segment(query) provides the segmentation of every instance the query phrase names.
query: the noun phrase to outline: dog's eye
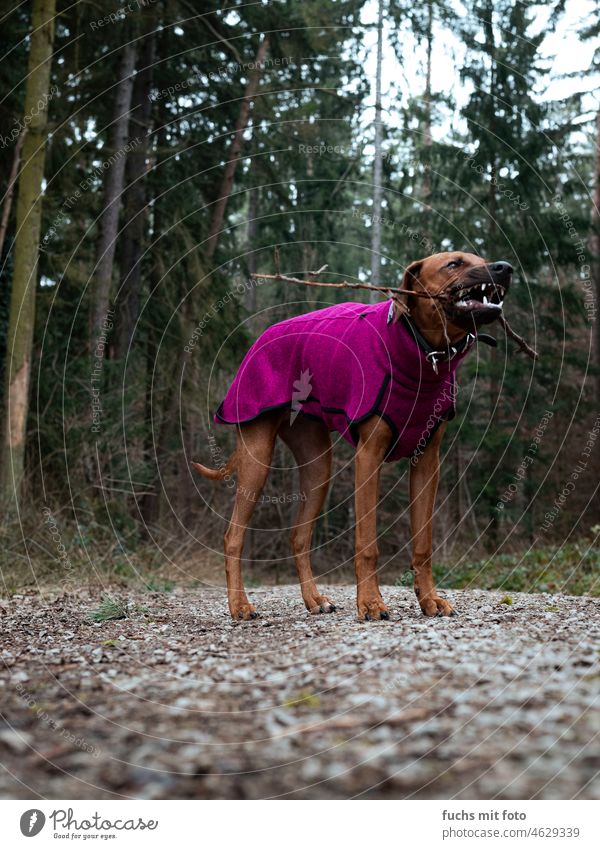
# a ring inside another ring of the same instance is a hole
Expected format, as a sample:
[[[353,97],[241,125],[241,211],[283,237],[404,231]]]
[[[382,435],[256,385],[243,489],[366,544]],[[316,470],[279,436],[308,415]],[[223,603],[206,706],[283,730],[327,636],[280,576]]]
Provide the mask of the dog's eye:
[[[463,264],[463,261],[459,259],[460,260],[454,260],[449,262],[446,267],[449,268],[456,268]]]

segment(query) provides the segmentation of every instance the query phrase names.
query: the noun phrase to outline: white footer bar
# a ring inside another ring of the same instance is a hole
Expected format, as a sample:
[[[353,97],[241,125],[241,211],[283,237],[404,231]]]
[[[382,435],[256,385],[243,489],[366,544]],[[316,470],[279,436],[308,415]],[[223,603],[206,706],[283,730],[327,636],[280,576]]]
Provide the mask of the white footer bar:
[[[317,847],[331,844],[349,849],[388,844],[393,849],[409,846],[419,849],[434,847],[479,847],[484,840],[486,847],[575,847],[579,849],[596,849],[600,846],[599,827],[600,803],[592,801],[485,801],[461,802],[431,801],[206,801],[11,801],[0,801],[0,832],[3,847],[25,846],[110,845],[121,847],[191,847],[195,849],[236,846],[245,849],[304,849],[313,842]]]

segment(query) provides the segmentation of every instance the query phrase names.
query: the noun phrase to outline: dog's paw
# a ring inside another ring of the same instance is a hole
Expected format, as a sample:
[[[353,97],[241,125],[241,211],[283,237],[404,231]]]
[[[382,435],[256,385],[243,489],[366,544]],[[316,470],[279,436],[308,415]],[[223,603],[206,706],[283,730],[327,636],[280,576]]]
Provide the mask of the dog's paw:
[[[234,620],[238,620],[249,621],[258,618],[258,613],[253,605],[249,603],[242,603],[230,608],[231,615]]]
[[[305,604],[311,615],[316,615],[324,613],[331,613],[336,611],[336,605],[327,596],[321,595],[316,595],[316,596],[305,599]]]
[[[436,596],[434,596],[421,601],[420,602],[421,609],[424,615],[429,617],[442,616],[452,616],[457,615],[450,603],[446,600]]]
[[[359,620],[363,621],[386,620],[390,619],[389,611],[383,600],[380,598],[371,598],[359,599],[357,604]]]

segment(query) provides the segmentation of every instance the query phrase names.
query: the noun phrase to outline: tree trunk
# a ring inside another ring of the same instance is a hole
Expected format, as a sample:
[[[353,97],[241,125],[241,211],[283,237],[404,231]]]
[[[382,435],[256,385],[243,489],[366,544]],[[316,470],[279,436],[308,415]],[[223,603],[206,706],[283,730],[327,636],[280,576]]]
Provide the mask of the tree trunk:
[[[257,303],[257,295],[256,286],[251,284],[252,280],[251,275],[256,272],[257,268],[256,253],[256,243],[258,232],[258,223],[260,188],[254,185],[250,190],[249,195],[248,217],[246,238],[247,246],[247,256],[246,260],[248,276],[246,298],[246,307],[250,315],[252,320],[256,311]]]
[[[600,108],[596,117],[596,142],[594,166],[594,188],[593,193],[591,247],[591,277],[596,306],[598,310],[600,303]],[[600,331],[598,324],[600,317],[596,316],[596,321],[592,323],[594,327],[597,366],[598,370],[597,383],[597,397],[600,397]]]
[[[488,199],[489,231],[487,249],[487,255],[494,262],[498,246],[497,205],[496,183],[497,179],[497,164],[494,153],[490,161],[490,181]],[[499,383],[498,376],[500,364],[498,353],[494,347],[489,349],[489,420],[491,428],[494,418],[498,424],[498,407]],[[494,26],[493,21],[493,5],[490,1],[486,8],[486,16],[484,20],[484,30],[486,34],[486,44],[491,60],[488,98],[493,99],[495,91],[496,64]],[[489,521],[487,536],[493,551],[497,545],[498,531],[498,513],[496,507],[497,501],[496,488],[490,478],[488,498]],[[491,137],[495,138],[495,114],[492,109],[490,116],[489,129]],[[491,460],[495,464],[495,457]]]
[[[249,71],[245,94],[242,100],[239,114],[233,138],[219,191],[218,198],[214,209],[205,250],[207,259],[211,260],[215,252],[223,226],[226,208],[232,190],[234,177],[243,143],[243,136],[248,125],[251,104],[256,94],[260,80],[262,67],[269,45],[269,35],[263,35],[254,62],[254,68]]]
[[[121,238],[122,243],[120,264],[121,286],[118,297],[117,327],[115,335],[115,358],[126,356],[140,312],[140,294],[142,283],[142,258],[147,221],[146,206],[146,184],[145,177],[147,165],[149,133],[151,123],[152,103],[150,98],[156,42],[154,24],[155,18],[148,18],[150,31],[146,33],[140,59],[140,69],[135,78],[130,119],[129,123],[131,140],[142,139],[128,154],[125,172],[126,187],[124,198],[125,224]]]
[[[256,311],[257,307],[257,287],[253,283],[251,275],[257,271],[256,251],[256,241],[258,233],[258,222],[260,191],[259,186],[254,186],[250,189],[249,198],[247,230],[246,234],[247,254],[246,260],[248,277],[246,283],[246,308],[249,315],[247,321],[248,329],[251,335],[255,335],[257,331]],[[244,558],[249,560],[252,565],[255,557],[256,545],[256,530],[253,526],[248,528],[244,550]],[[256,169],[256,160],[252,159],[251,176]]]
[[[13,153],[13,161],[5,195],[0,222],[0,258],[2,257],[3,249],[10,216],[15,185],[16,185],[22,148],[27,129],[24,129],[19,135]]]
[[[23,472],[29,389],[35,317],[35,301],[38,265],[43,180],[46,146],[47,107],[54,37],[55,0],[34,0],[33,7],[24,113],[31,117],[22,152],[22,167],[18,183],[15,249],[6,356],[6,414],[0,472],[0,496],[11,515],[18,511]]]
[[[228,201],[231,194],[238,159],[242,149],[244,132],[247,128],[250,116],[250,107],[258,89],[263,63],[269,44],[269,38],[266,34],[261,40],[254,62],[254,68],[249,71],[249,77],[236,125],[217,199],[214,209],[208,236],[204,251],[206,260],[210,263],[216,250],[222,230]],[[184,380],[184,394],[189,384],[189,375],[190,369],[185,367],[190,357],[182,344],[178,362],[164,402],[164,413],[157,437],[155,452],[157,457],[163,457],[166,452],[166,446],[174,423],[177,419],[178,405],[180,398],[180,380]],[[184,339],[189,338],[194,326],[194,297],[190,293],[184,300],[181,317],[182,335]],[[192,433],[189,421],[190,411],[182,410],[183,423],[179,425],[183,432]],[[148,519],[159,510],[159,504],[151,504],[144,507],[144,514]],[[178,496],[180,501],[184,498],[188,482],[182,482]],[[182,481],[186,473],[189,475],[189,470],[182,468]],[[182,378],[182,374],[185,369],[187,374]]]
[[[107,169],[104,182],[103,207],[99,221],[99,234],[96,246],[96,267],[92,282],[91,328],[91,345],[93,349],[100,334],[108,311],[115,251],[115,242],[118,231],[119,213],[124,182],[126,155],[124,149],[128,140],[129,117],[133,86],[133,73],[135,65],[135,47],[132,43],[124,45],[119,74],[119,82],[116,91],[114,116],[109,135],[107,155],[116,157]]]
[[[382,200],[382,114],[381,91],[383,35],[383,6],[384,0],[378,0],[378,30],[376,71],[375,110],[375,157],[374,161],[372,225],[371,256],[371,285],[380,286],[381,248],[381,222]],[[378,293],[372,292],[370,299],[373,303],[378,300]]]
[[[151,533],[148,526],[158,521],[161,502],[161,480],[160,471],[162,460],[158,453],[165,445],[164,419],[160,426],[159,434],[155,445],[155,435],[154,428],[156,383],[161,380],[157,367],[160,335],[158,331],[159,318],[155,315],[157,294],[164,274],[164,265],[161,258],[161,242],[162,224],[160,203],[154,205],[154,247],[151,256],[152,261],[149,275],[151,295],[147,305],[147,323],[148,327],[146,343],[145,426],[144,460],[148,468],[153,470],[148,494],[142,495],[139,501],[139,508],[144,524],[145,534],[149,537]],[[170,408],[172,392],[168,391],[166,409]]]
[[[456,444],[452,453],[452,457],[451,461],[453,469],[450,502],[451,523],[453,528],[460,527],[463,517],[463,510],[461,490],[461,475],[463,471],[463,466],[461,460],[460,442],[457,440]]]
[[[423,138],[423,176],[422,189],[423,217],[425,222],[424,235],[427,239],[431,239],[431,211],[430,207],[431,191],[431,159],[432,137],[432,93],[431,86],[432,64],[433,28],[433,0],[428,0],[426,63],[426,79],[424,97]]]

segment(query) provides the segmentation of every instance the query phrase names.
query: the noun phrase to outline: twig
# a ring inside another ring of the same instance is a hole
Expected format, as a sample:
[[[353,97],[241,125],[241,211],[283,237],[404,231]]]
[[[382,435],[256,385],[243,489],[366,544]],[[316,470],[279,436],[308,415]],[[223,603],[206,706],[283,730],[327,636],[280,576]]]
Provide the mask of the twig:
[[[209,15],[202,15],[203,23],[217,38],[221,42],[230,50],[240,67],[243,67],[243,60],[240,54],[237,50],[235,46],[220,33],[218,31],[211,23],[209,19]],[[193,15],[194,19],[197,15],[197,11],[194,6],[187,3],[183,3]]]
[[[294,726],[294,733],[341,731],[350,731],[365,725],[365,719],[364,715],[353,714],[331,719],[322,719],[309,724]],[[370,723],[370,728],[378,728],[382,726],[391,727],[401,727],[410,722],[431,716],[431,710],[426,708],[407,709],[399,714],[380,718]],[[297,701],[301,705],[301,698]]]
[[[408,290],[399,287],[381,286],[372,286],[371,284],[353,283],[346,281],[335,283],[328,283],[291,277],[279,273],[273,274],[262,274],[254,273],[249,276],[256,279],[264,279],[289,282],[309,286],[336,288],[365,289],[371,291],[375,290],[384,293],[391,293],[408,294],[419,297],[424,297],[428,298],[435,297],[423,292]],[[318,272],[308,272],[310,277],[318,276],[327,266],[323,266]]]
[[[535,361],[539,356],[537,352],[525,342],[526,341],[512,329],[503,315],[500,315],[498,320],[509,337],[514,340],[525,353]]]

